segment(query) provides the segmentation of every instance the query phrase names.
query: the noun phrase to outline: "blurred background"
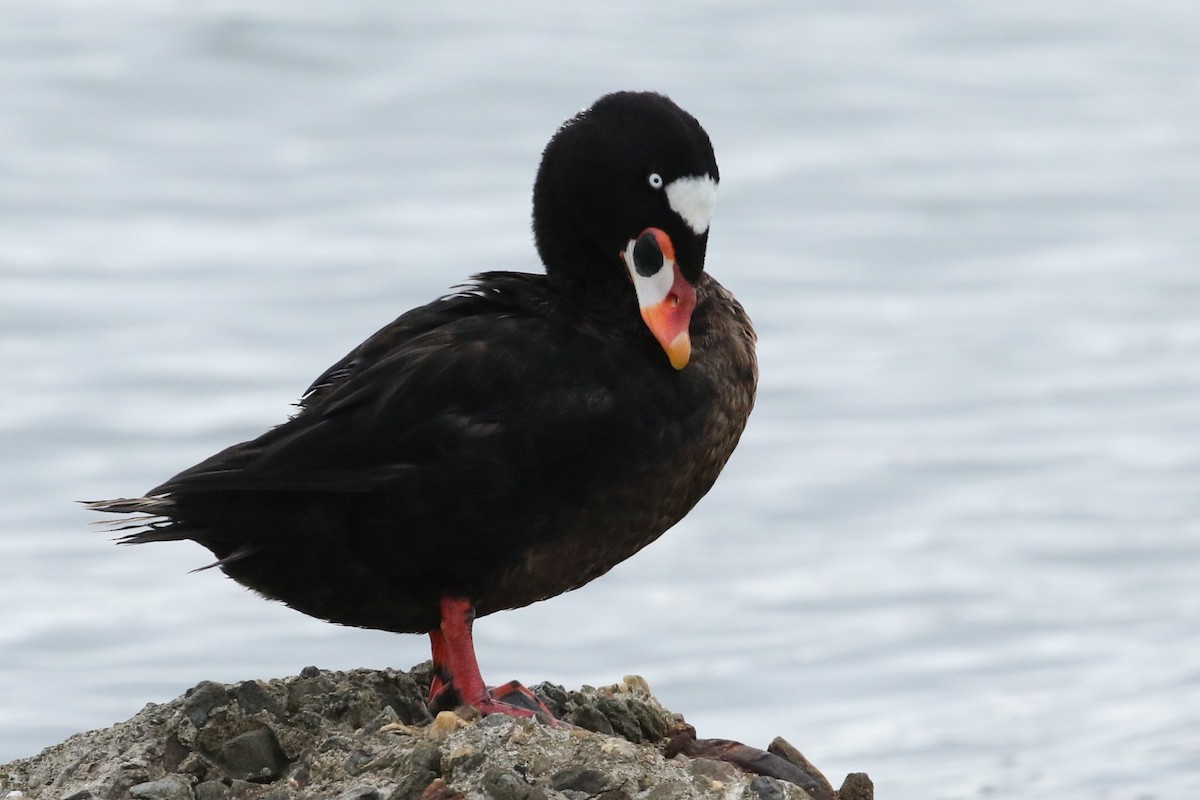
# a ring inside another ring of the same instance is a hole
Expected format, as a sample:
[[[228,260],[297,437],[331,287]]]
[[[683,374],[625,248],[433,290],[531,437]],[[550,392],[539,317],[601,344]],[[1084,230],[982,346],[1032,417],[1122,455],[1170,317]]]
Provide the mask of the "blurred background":
[[[488,680],[603,684],[636,672],[705,735],[762,745],[783,734],[838,783],[846,771],[868,771],[883,798],[1187,798],[1200,790],[1200,9],[1174,0],[1034,2],[763,2],[584,3],[202,2],[7,0],[0,14],[0,762],[34,753],[74,732],[124,719],[201,681],[289,676],[302,668],[407,667],[428,657],[426,639],[336,628],[259,599],[214,571],[186,574],[211,559],[193,543],[117,549],[74,501],[137,494],[207,455],[283,420],[308,382],[379,326],[482,269],[538,270],[529,232],[529,193],[541,149],[560,122],[611,89],[663,90],[705,123],[723,174],[707,267],[742,299],[761,334],[762,391],[750,427],[721,481],[686,521],[637,557],[579,592],[480,622],[478,650]]]

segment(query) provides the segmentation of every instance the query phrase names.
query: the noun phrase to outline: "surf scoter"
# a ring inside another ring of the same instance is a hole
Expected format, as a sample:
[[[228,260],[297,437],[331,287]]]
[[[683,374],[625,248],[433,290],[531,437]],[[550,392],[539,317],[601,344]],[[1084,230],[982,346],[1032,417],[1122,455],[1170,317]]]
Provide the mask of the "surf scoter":
[[[485,713],[532,714],[541,707],[518,683],[489,691],[479,674],[471,638],[473,618],[529,604],[583,586],[644,547],[681,519],[711,487],[739,440],[754,401],[757,374],[752,325],[737,300],[702,270],[719,175],[711,140],[696,119],[660,93],[609,93],[562,125],[545,148],[533,191],[533,233],[545,275],[488,271],[463,289],[399,316],[323,373],[305,392],[293,417],[251,441],[235,444],[150,490],[145,497],[89,503],[94,510],[140,515],[126,522],[123,544],[192,539],[212,551],[218,568],[241,584],[309,615],[345,625],[430,635],[435,670],[429,705],[435,711],[470,703]]]

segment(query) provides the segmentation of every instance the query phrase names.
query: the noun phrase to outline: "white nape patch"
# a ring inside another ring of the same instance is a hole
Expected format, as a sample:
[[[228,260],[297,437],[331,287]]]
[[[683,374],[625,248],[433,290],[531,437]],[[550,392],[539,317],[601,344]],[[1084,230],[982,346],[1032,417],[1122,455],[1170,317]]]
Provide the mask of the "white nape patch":
[[[665,190],[670,207],[681,217],[696,234],[702,234],[707,231],[711,221],[717,193],[717,182],[707,175],[681,177],[668,184]]]
[[[674,262],[664,257],[662,267],[651,276],[644,276],[638,273],[634,265],[634,257],[633,252],[637,239],[629,241],[624,252],[624,260],[633,282],[639,306],[642,310],[659,304],[667,297],[674,283]]]

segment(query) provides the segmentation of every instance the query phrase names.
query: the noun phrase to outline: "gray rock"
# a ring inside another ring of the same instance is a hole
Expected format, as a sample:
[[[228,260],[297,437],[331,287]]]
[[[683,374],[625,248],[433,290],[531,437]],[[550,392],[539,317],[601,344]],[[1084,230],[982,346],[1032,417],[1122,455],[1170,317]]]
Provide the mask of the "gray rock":
[[[614,733],[630,741],[637,743],[644,741],[642,734],[641,726],[634,715],[630,711],[628,705],[609,698],[600,698],[596,703],[596,707],[608,720]]]
[[[733,782],[737,774],[737,768],[728,762],[715,760],[703,757],[690,760],[690,768],[694,774],[704,777],[712,781]]]
[[[571,767],[554,774],[550,780],[550,785],[557,790],[574,790],[582,792],[588,795],[598,795],[606,788],[607,782],[605,776],[595,770],[584,767]]]
[[[360,786],[337,795],[336,800],[380,800],[381,795],[378,789],[372,786]]]
[[[544,682],[531,687],[531,690],[552,713],[558,718],[562,718],[567,710],[569,696],[565,689],[558,685]]]
[[[363,749],[358,749],[349,754],[343,763],[343,767],[347,774],[354,776],[358,776],[362,774],[375,757],[371,751]]]
[[[409,772],[400,778],[399,782],[388,796],[388,800],[419,800],[426,789],[440,776],[427,769],[418,769]]]
[[[226,686],[205,682],[171,703],[147,706],[131,719],[102,730],[79,734],[32,757],[0,766],[0,798],[13,791],[25,792],[25,800],[303,800],[314,798],[345,800],[583,800],[712,800],[741,796],[750,800],[804,800],[808,797],[781,764],[811,784],[815,768],[798,766],[788,749],[773,745],[774,754],[722,740],[699,740],[683,720],[662,708],[640,680],[574,692],[543,683],[534,689],[550,709],[579,726],[551,727],[530,719],[449,715],[433,727],[421,699],[430,670],[425,663],[414,676],[392,670],[304,671],[303,676]],[[871,800],[869,779],[854,776],[843,788],[840,800]]]
[[[228,791],[228,796],[232,798],[252,797],[256,800],[272,800],[269,796],[262,794],[260,785],[239,779],[230,780],[230,785]]]
[[[760,775],[753,778],[744,792],[744,797],[755,800],[788,800],[788,794],[781,782],[774,778]]]
[[[313,674],[306,668],[302,673],[302,677],[291,682],[287,686],[288,691],[286,705],[287,711],[294,713],[303,709],[309,709],[320,712],[328,711],[329,701],[335,694],[335,683],[327,674],[319,672]]]
[[[183,712],[197,729],[204,727],[212,711],[221,706],[227,705],[229,701],[229,694],[224,685],[209,681],[203,681],[184,694]]]
[[[215,780],[209,780],[198,783],[194,789],[195,800],[224,800],[227,796],[228,787],[223,782]]]
[[[547,796],[543,790],[529,784],[514,772],[498,769],[492,769],[484,773],[480,784],[485,794],[493,800],[547,800]]]
[[[615,788],[606,790],[597,795],[592,796],[589,800],[632,800],[631,795],[623,789]]]
[[[429,771],[436,777],[441,777],[441,765],[443,757],[442,751],[434,742],[427,740],[422,740],[415,743],[408,757],[407,767],[409,771]]]
[[[649,705],[640,701],[630,701],[629,706],[630,712],[639,725],[645,741],[656,742],[665,739],[669,733],[670,723],[667,715],[657,712]]]
[[[189,785],[179,778],[168,776],[161,779],[132,786],[128,791],[131,796],[140,800],[193,800],[193,794]]]
[[[657,784],[650,788],[643,800],[689,800],[694,797],[700,796],[693,791],[691,784],[680,781],[669,780]]]
[[[240,683],[233,688],[231,693],[244,713],[252,715],[265,710],[277,719],[282,719],[286,712],[282,703],[270,693],[260,681],[247,680]]]
[[[450,779],[456,776],[467,774],[476,770],[487,760],[487,753],[471,747],[465,747],[449,753],[442,759],[443,776]]]
[[[614,735],[613,726],[606,716],[597,708],[593,705],[585,705],[577,708],[570,713],[570,720],[576,725],[587,730],[609,735]]]
[[[264,727],[247,732],[230,739],[210,757],[228,778],[261,783],[273,781],[281,775],[288,762],[272,730]]]

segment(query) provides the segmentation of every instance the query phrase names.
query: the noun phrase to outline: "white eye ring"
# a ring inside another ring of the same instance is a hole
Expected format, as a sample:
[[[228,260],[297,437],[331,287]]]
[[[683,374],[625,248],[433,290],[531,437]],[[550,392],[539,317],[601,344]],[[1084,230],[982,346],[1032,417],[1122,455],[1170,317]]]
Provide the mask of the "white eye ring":
[[[648,182],[651,187],[655,189],[662,189],[664,182],[662,177],[659,173],[653,172],[648,175]]]

